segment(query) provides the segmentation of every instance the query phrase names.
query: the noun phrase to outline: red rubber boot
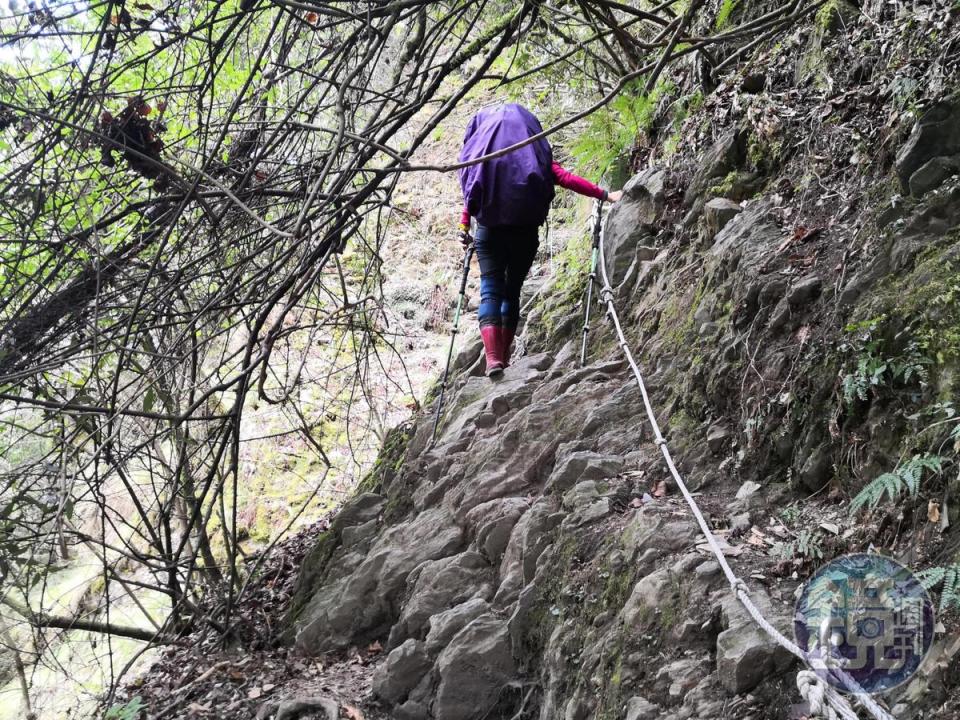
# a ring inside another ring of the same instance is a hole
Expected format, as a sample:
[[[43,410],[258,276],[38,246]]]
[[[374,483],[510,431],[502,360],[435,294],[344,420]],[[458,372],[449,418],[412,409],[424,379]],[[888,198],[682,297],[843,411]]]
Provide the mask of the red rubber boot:
[[[500,353],[504,368],[508,367],[511,354],[511,346],[516,332],[516,328],[501,327],[500,332]]]
[[[485,352],[486,368],[486,375],[489,377],[495,377],[503,373],[504,364],[501,353],[501,345],[500,341],[501,327],[497,325],[488,325],[480,327],[480,331],[483,342]]]

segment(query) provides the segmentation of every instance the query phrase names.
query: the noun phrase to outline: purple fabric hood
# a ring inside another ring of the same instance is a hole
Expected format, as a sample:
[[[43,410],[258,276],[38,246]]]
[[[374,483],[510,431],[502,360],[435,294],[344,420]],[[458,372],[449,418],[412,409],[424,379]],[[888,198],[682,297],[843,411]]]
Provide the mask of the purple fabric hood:
[[[466,210],[482,225],[489,227],[508,225],[540,225],[545,221],[554,192],[554,181],[552,169],[552,150],[546,139],[542,138],[506,155],[461,169],[459,175]],[[503,104],[482,109],[468,122],[459,161],[467,161],[513,145],[541,132],[541,124],[530,111],[518,104]]]

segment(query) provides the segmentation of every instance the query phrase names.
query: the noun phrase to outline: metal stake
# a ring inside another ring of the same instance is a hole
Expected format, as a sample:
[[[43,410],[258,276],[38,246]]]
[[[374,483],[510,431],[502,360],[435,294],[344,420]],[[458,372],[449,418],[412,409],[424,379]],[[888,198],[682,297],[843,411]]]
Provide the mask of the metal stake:
[[[603,200],[596,200],[594,204],[594,211],[592,215],[593,224],[592,231],[593,238],[592,249],[591,266],[588,281],[584,320],[582,331],[582,341],[580,357],[580,364],[582,368],[585,364],[586,360],[590,315],[594,285],[597,281],[596,277],[600,240],[601,217]]]

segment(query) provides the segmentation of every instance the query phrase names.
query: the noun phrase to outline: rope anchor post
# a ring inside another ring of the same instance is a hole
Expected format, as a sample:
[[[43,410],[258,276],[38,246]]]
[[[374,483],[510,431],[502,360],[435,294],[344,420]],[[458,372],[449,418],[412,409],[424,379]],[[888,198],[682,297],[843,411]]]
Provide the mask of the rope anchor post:
[[[598,284],[596,274],[600,249],[600,233],[603,201],[598,199],[594,203],[594,207],[592,215],[592,245],[590,273],[588,279],[582,336],[580,359],[580,367],[585,366],[586,362],[590,317],[594,284]]]
[[[466,247],[458,299],[455,312],[454,321],[447,358],[440,389],[432,432],[431,445],[436,442],[437,434],[442,413],[443,403],[448,380],[451,362],[459,327],[460,319],[465,300],[466,288],[471,260],[474,252],[474,246],[472,242]]]

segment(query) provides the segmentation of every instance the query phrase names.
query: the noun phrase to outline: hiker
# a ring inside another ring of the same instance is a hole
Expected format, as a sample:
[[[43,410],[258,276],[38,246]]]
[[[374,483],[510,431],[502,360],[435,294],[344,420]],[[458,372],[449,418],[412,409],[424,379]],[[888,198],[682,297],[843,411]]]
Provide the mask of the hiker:
[[[544,137],[510,153],[463,169],[458,172],[464,199],[459,236],[465,246],[473,241],[481,270],[481,300],[478,311],[479,325],[485,351],[487,377],[499,376],[509,364],[510,349],[518,324],[521,287],[537,253],[539,226],[546,220],[555,184],[591,198],[616,202],[623,195],[621,191],[611,192],[569,172],[553,161],[551,146]],[[518,104],[503,104],[482,109],[468,123],[459,160],[468,161],[511,146],[541,132],[541,124],[530,111]],[[476,237],[470,237],[469,226],[471,216],[477,219]]]

